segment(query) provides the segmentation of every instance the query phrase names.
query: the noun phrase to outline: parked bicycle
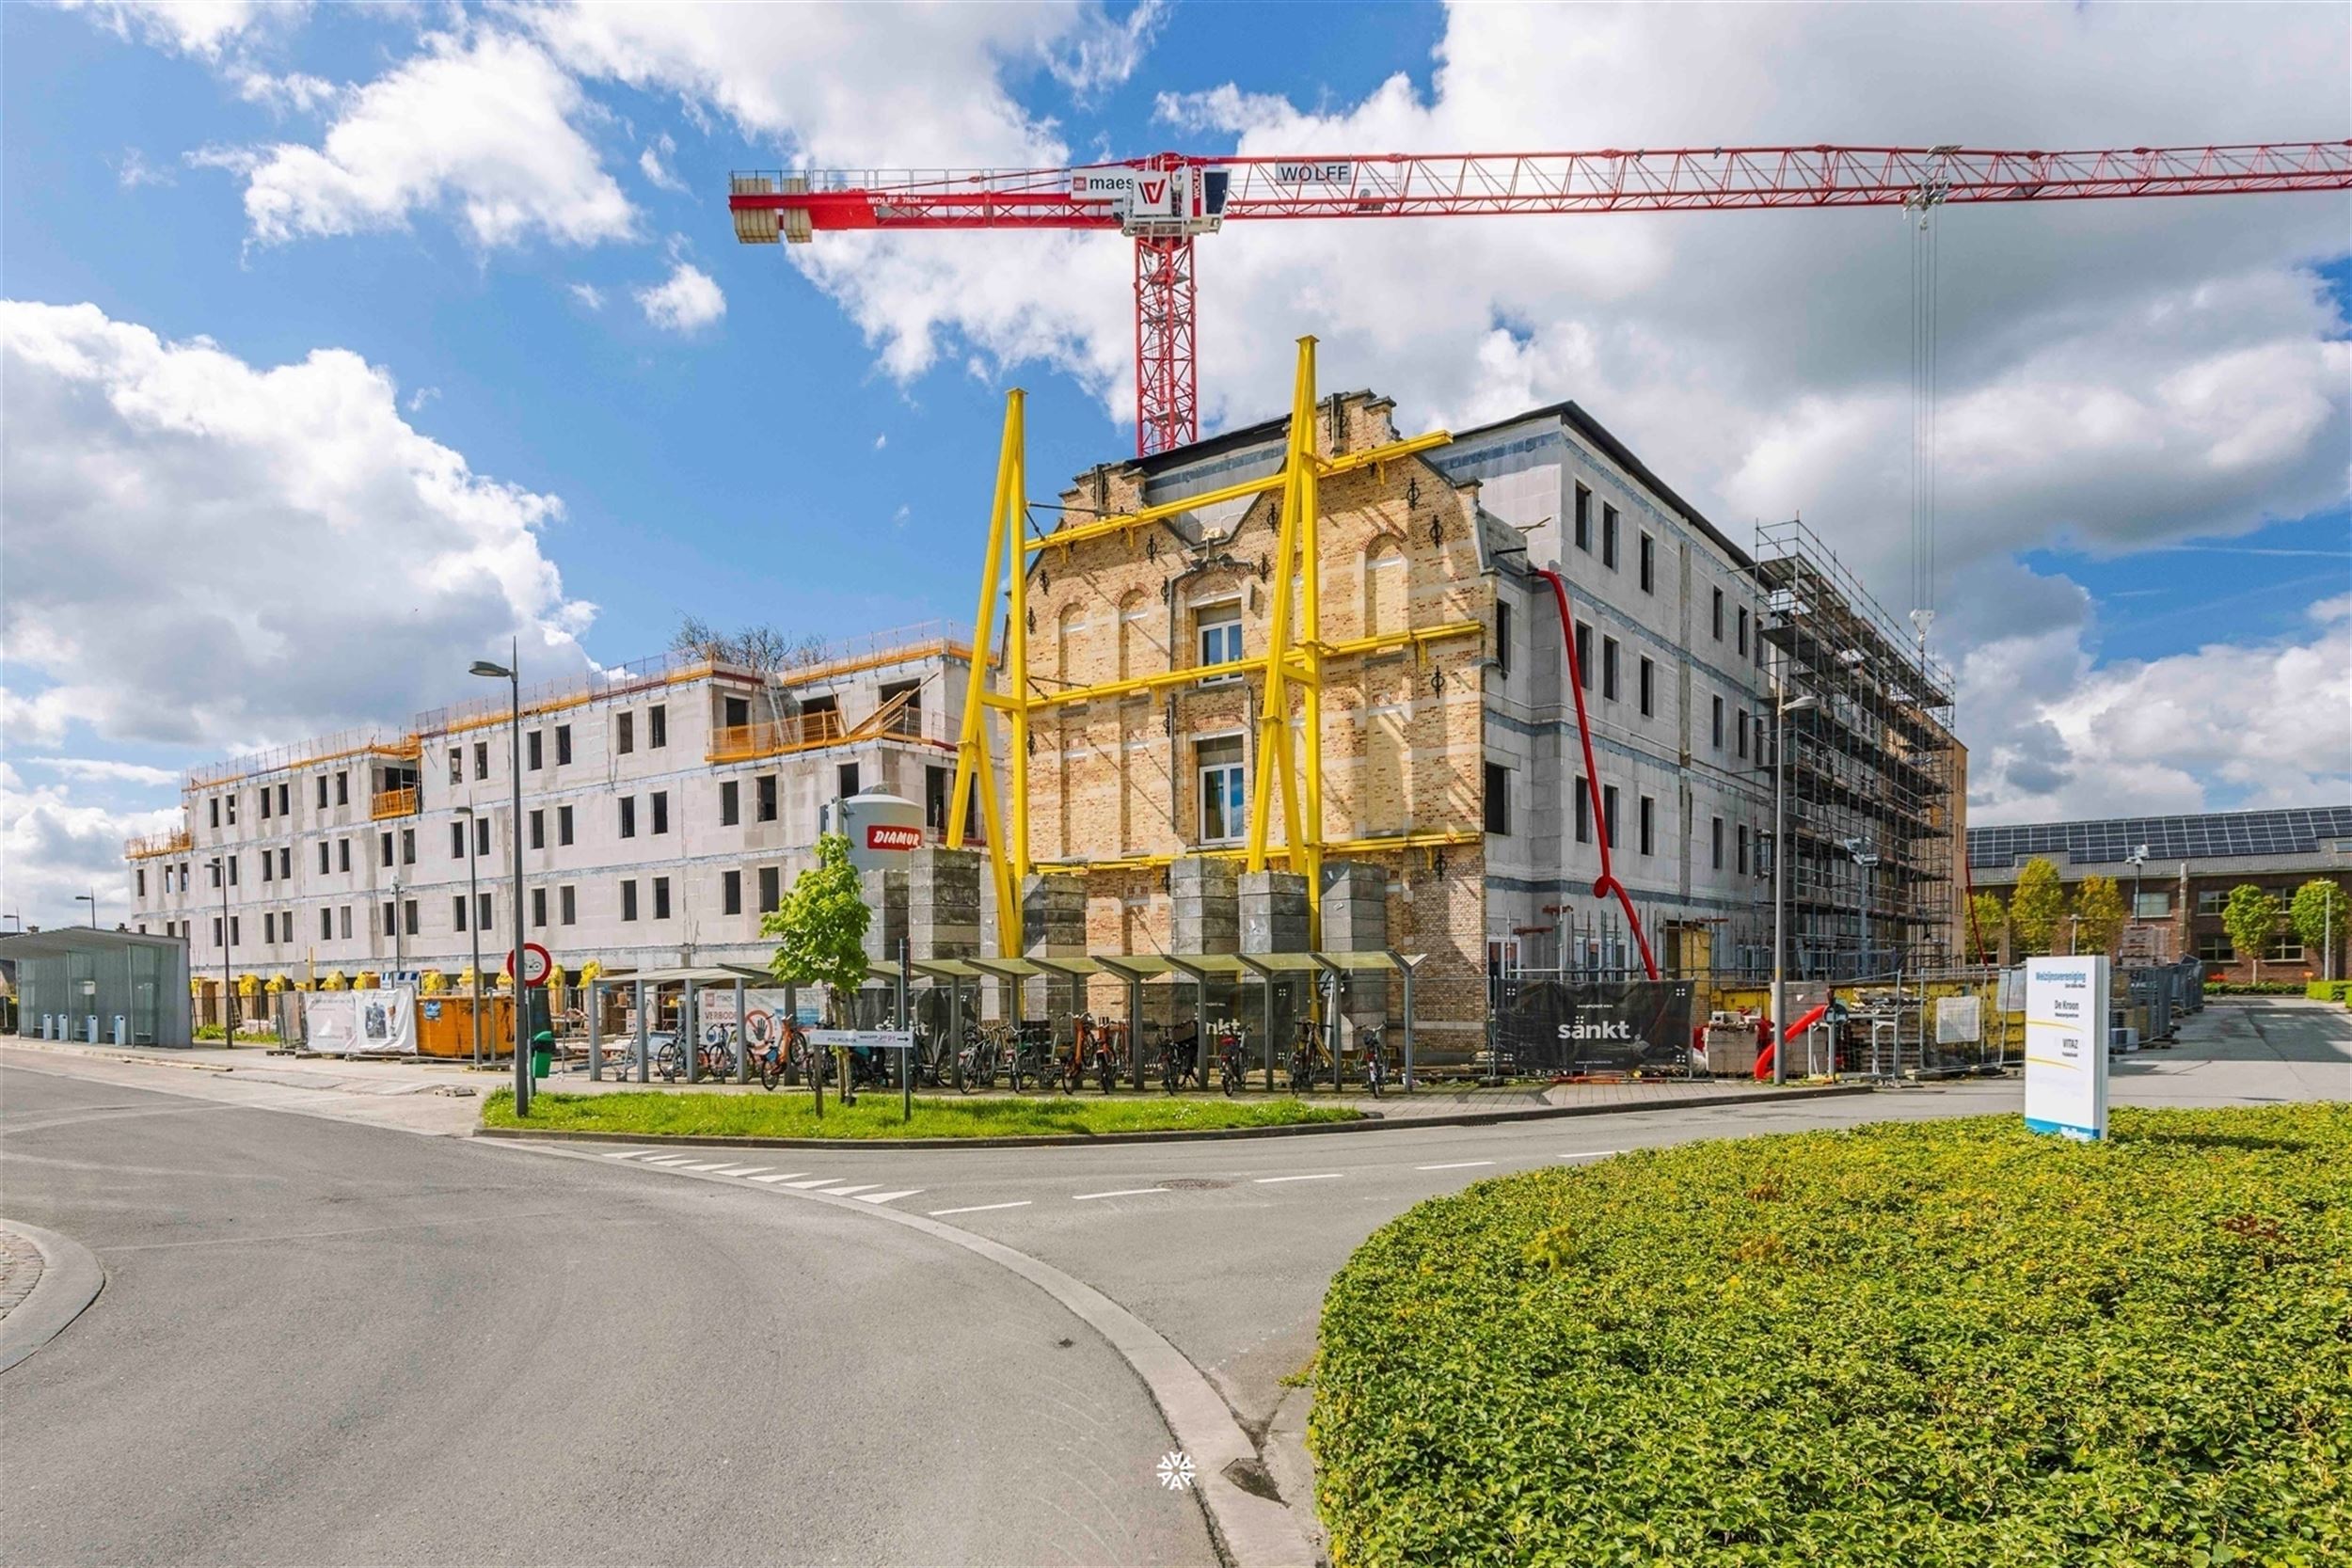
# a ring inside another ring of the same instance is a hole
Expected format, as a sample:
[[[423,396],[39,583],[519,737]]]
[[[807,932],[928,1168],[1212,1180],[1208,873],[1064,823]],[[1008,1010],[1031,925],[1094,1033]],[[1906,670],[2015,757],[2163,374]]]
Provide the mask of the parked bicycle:
[[[1211,1035],[1220,1087],[1230,1097],[1247,1088],[1249,1061],[1246,1033],[1238,1022],[1229,1021],[1213,1027]]]
[[[674,1033],[664,1031],[649,1034],[647,1043],[649,1067],[652,1073],[666,1082],[675,1082],[685,1072],[685,1055]]]
[[[1126,1057],[1126,1025],[1109,1021],[1096,1022],[1090,1014],[1081,1014],[1073,1023],[1073,1050],[1062,1065],[1064,1093],[1073,1093],[1091,1075],[1105,1095],[1114,1091],[1119,1064]]]
[[[965,1024],[964,1036],[956,1052],[961,1091],[967,1093],[993,1087],[998,1065],[1002,1058],[1001,1024],[974,1022]]]
[[[787,1022],[782,1024],[782,1037],[766,1039],[764,1046],[756,1051],[754,1058],[763,1088],[771,1091],[784,1082],[801,1083],[806,1080],[810,1068],[806,1036],[796,1022]]]
[[[1311,1018],[1297,1021],[1296,1034],[1288,1071],[1290,1092],[1296,1094],[1311,1089],[1319,1080],[1328,1080],[1335,1090],[1338,1086],[1338,1069],[1325,1041],[1321,1025]]]
[[[1171,1030],[1161,1045],[1158,1064],[1162,1087],[1172,1095],[1189,1084],[1199,1087],[1205,1087],[1200,1061],[1200,1027],[1196,1022],[1187,1025],[1181,1031]]]
[[[696,1070],[699,1078],[725,1080],[732,1077],[736,1069],[735,1034],[732,1024],[715,1023],[705,1028],[698,1049]]]
[[[1359,1031],[1359,1037],[1364,1055],[1365,1086],[1372,1097],[1378,1100],[1392,1079],[1391,1066],[1388,1058],[1382,1030],[1376,1026],[1367,1026]]]

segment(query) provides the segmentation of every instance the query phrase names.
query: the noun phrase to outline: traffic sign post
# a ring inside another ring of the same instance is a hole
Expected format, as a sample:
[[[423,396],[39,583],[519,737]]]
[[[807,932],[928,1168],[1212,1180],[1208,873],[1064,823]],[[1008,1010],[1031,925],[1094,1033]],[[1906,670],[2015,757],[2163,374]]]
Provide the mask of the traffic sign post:
[[[524,972],[521,977],[523,986],[534,989],[545,987],[552,972],[552,958],[548,950],[537,942],[526,942],[524,946]],[[516,976],[516,957],[511,949],[504,963],[504,972],[511,979]]]
[[[812,1029],[805,1036],[812,1048],[831,1050],[843,1048],[894,1050],[901,1053],[902,1120],[912,1120],[912,1051],[914,1037],[910,1030],[865,1030]]]

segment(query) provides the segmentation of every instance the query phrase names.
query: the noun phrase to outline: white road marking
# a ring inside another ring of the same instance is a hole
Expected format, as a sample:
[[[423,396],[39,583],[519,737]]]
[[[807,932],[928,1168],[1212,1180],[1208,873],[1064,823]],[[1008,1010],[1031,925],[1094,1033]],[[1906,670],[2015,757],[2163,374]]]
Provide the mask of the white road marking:
[[[715,1162],[711,1163],[685,1164],[680,1166],[682,1170],[697,1172],[707,1172],[719,1169],[725,1162]]]
[[[1558,1158],[1573,1160],[1578,1159],[1592,1159],[1609,1157],[1624,1152],[1623,1150],[1610,1149],[1612,1150],[1581,1151],[1560,1154]]]
[[[866,1193],[880,1185],[876,1183],[837,1186],[831,1186],[821,1189],[827,1196],[850,1196]]]
[[[1020,1207],[1030,1206],[1032,1200],[1016,1200],[1006,1202],[964,1207],[930,1212],[931,1217],[942,1217],[949,1215],[995,1211]]]
[[[840,1179],[828,1177],[791,1181],[786,1184],[796,1189],[809,1189],[830,1185]]]
[[[771,1169],[772,1167],[748,1166],[726,1166],[719,1169],[714,1173],[730,1176],[744,1176]]]
[[[1496,1162],[1488,1160],[1480,1160],[1423,1165],[1415,1168],[1420,1171],[1438,1171],[1476,1167],[1492,1166]]]
[[[1170,1190],[1164,1187],[1155,1186],[1151,1188],[1117,1190],[1078,1195],[1073,1195],[1073,1201],[1082,1201],[1128,1196],[1141,1196],[1163,1193]]]
[[[1318,1173],[1303,1175],[1291,1175],[1254,1179],[1254,1184],[1270,1184],[1340,1178],[1344,1173]]]
[[[639,1150],[606,1154],[601,1157],[612,1160],[629,1160],[642,1158],[653,1152],[653,1150]]]
[[[893,1192],[881,1192],[861,1194],[858,1200],[875,1204],[888,1203],[906,1196],[914,1196],[920,1193],[922,1189],[910,1189]]]
[[[661,1166],[676,1166],[684,1164],[689,1156],[671,1156],[663,1158],[648,1160],[644,1163],[649,1165]]]
[[[764,1184],[787,1181],[806,1174],[803,1173],[788,1172],[767,1175],[753,1176],[747,1179],[755,1182]]]

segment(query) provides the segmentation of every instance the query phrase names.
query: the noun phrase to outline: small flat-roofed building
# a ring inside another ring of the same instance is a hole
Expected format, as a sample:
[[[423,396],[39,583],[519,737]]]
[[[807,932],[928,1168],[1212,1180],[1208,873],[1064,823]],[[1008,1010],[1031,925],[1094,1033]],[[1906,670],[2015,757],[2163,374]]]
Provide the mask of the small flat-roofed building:
[[[131,1046],[189,1047],[193,1044],[187,942],[183,939],[83,926],[0,935],[0,958],[13,964],[19,1003],[15,1030],[20,1037],[47,1037]]]

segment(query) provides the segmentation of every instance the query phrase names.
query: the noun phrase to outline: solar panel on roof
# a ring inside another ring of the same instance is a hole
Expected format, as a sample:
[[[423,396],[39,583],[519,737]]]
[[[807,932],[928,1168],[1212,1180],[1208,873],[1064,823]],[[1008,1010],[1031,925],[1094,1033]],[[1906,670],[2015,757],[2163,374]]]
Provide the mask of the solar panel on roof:
[[[2352,805],[2097,820],[2089,822],[2010,825],[1969,830],[1969,861],[1976,865],[2007,866],[2021,858],[2064,852],[2076,861],[2092,863],[2119,863],[2143,843],[2152,860],[2265,854],[2316,854],[2321,839],[2352,838]]]

